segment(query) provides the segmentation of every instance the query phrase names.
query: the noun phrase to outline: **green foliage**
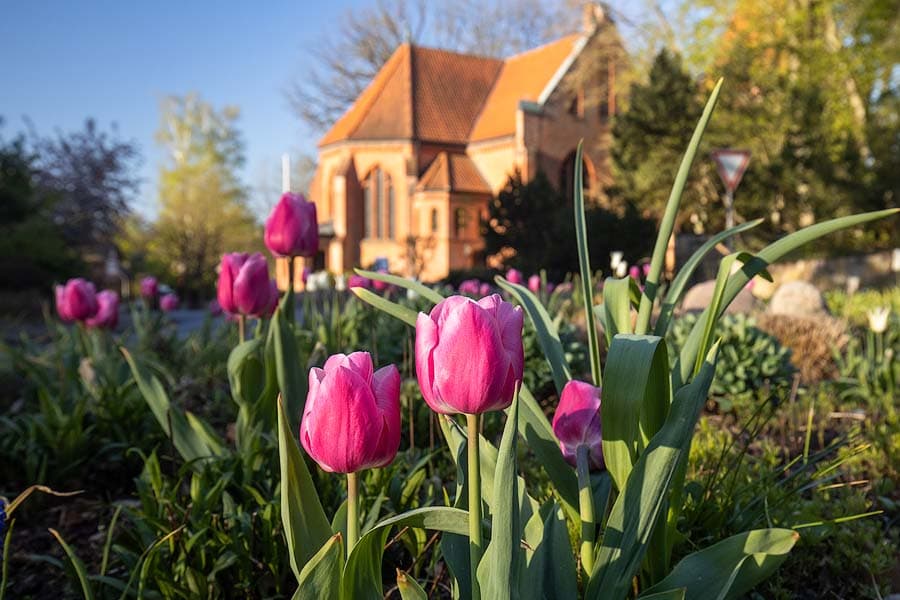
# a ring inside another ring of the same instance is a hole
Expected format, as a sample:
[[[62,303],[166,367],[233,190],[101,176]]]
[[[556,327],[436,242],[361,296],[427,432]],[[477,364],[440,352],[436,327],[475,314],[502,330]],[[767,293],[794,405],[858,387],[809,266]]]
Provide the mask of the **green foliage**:
[[[756,398],[759,391],[766,391],[777,397],[790,386],[794,370],[790,363],[791,355],[790,350],[782,346],[777,339],[755,327],[755,320],[746,314],[725,315],[718,321],[715,331],[715,338],[720,340],[720,348],[716,371],[716,377],[711,388],[711,393],[721,409],[725,411],[731,410],[735,403],[746,403]],[[690,333],[699,318],[691,313],[674,320],[669,340],[678,351],[684,346]]]
[[[824,295],[829,312],[833,315],[847,320],[856,327],[869,327],[868,313],[873,310],[885,307],[889,309],[895,322],[900,314],[900,285],[884,289],[866,289],[849,294],[841,290],[827,290]]]

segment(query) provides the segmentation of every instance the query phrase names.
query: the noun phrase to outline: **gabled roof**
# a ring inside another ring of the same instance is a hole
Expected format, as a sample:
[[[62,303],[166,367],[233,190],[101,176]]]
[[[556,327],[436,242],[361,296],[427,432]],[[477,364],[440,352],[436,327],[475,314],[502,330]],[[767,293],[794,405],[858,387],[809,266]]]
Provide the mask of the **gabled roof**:
[[[420,191],[439,191],[462,192],[491,194],[492,190],[482,176],[479,170],[467,154],[461,153],[440,152],[421,176],[416,189]]]
[[[404,44],[398,48],[355,102],[318,143],[322,146],[344,140],[411,139],[456,144],[513,134],[515,130],[515,115],[519,100],[535,101],[575,49],[579,34],[572,34],[539,48],[502,60]]]

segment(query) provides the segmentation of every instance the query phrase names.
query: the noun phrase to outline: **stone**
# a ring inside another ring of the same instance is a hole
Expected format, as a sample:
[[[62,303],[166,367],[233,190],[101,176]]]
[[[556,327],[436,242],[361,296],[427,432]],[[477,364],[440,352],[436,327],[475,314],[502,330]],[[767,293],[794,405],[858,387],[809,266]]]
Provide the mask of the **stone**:
[[[709,280],[698,284],[689,289],[684,297],[681,308],[681,313],[702,312],[710,304],[715,286],[715,280]],[[726,310],[726,313],[732,314],[737,313],[749,313],[753,311],[756,302],[749,286],[741,290]]]
[[[828,315],[824,298],[821,293],[813,284],[803,281],[792,281],[778,287],[769,302],[767,310],[768,314],[809,317]]]

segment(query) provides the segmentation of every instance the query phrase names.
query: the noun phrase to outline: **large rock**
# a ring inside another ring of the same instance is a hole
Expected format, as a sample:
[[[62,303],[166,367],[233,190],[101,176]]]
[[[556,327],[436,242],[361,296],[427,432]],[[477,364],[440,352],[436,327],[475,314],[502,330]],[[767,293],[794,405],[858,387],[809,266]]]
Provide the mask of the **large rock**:
[[[823,296],[817,288],[810,283],[802,281],[793,281],[782,285],[775,291],[768,305],[767,312],[774,315],[786,315],[806,317],[813,317],[827,314],[827,309]]]
[[[709,280],[696,285],[689,289],[685,294],[681,309],[682,313],[701,312],[709,306],[715,286],[715,280]],[[727,313],[748,313],[752,311],[755,304],[755,300],[749,288],[745,287],[738,294],[726,310]]]

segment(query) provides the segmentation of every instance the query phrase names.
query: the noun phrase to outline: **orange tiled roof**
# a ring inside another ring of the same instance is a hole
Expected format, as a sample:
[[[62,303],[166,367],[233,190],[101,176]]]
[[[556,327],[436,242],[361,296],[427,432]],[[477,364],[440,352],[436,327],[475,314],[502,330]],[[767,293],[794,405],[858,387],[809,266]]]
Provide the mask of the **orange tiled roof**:
[[[492,190],[482,176],[478,168],[465,153],[440,152],[419,179],[417,190],[428,191],[443,191],[481,193],[491,194]]]
[[[515,110],[520,100],[535,100],[572,50],[579,35],[573,34],[531,51],[511,57],[505,61],[404,44],[397,49],[352,106],[332,127],[319,142],[321,146],[348,139],[370,140],[377,139],[414,139],[457,144],[515,133]]]

